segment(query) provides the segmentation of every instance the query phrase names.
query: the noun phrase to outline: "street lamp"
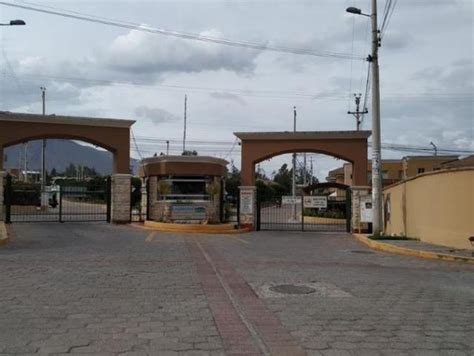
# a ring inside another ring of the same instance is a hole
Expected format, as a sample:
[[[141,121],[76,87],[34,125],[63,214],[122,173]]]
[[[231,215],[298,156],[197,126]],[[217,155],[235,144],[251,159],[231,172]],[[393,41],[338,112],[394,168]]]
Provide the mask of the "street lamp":
[[[353,14],[365,16],[370,17],[370,15],[362,13],[361,9],[354,7],[348,7],[346,10],[346,12]]]
[[[367,59],[371,64],[372,70],[372,190],[373,212],[373,235],[380,235],[383,229],[382,212],[382,192],[381,157],[381,143],[380,112],[380,98],[379,75],[378,50],[380,43],[380,38],[377,26],[377,0],[371,0],[371,15],[365,14],[359,9],[354,7],[350,7],[345,10],[349,13],[369,17],[371,18],[372,36],[372,48],[371,53]]]
[[[17,20],[12,20],[8,23],[1,23],[0,26],[19,26],[26,25],[25,21],[24,21],[20,19],[15,19]]]

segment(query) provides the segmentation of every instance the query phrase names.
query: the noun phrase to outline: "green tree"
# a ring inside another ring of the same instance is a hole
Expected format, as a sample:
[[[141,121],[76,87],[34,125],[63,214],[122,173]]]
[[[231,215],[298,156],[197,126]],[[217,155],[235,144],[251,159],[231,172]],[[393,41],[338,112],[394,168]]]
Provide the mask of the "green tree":
[[[198,156],[198,152],[195,150],[186,150],[182,152],[182,156]]]
[[[65,176],[68,177],[76,177],[77,170],[75,165],[72,163],[70,163],[68,167],[66,169],[64,173]]]
[[[225,184],[226,190],[228,195],[236,199],[239,195],[239,187],[241,183],[241,179],[240,172],[235,166],[232,161],[231,163],[231,168],[226,177]]]
[[[292,170],[288,170],[288,166],[285,162],[280,168],[274,175],[273,181],[281,186],[283,193],[282,195],[286,195],[290,194],[292,185]]]

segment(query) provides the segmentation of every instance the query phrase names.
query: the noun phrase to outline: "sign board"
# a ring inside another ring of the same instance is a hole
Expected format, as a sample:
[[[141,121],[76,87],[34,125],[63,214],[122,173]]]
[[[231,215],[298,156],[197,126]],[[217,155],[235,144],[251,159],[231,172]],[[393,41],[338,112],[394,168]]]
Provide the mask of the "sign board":
[[[254,196],[254,192],[251,190],[241,190],[240,193],[240,214],[246,214],[250,215],[253,214]]]
[[[171,220],[176,221],[176,220],[185,221],[194,221],[198,220],[201,221],[206,219],[206,207],[201,205],[195,205],[177,204],[171,206]]]
[[[371,223],[372,221],[372,199],[371,195],[366,195],[368,196],[361,196],[360,199],[360,210],[361,222],[366,223]]]
[[[325,196],[305,196],[304,199],[304,207],[307,208],[321,208],[326,209],[327,207],[327,197]]]
[[[301,197],[295,196],[297,197],[289,196],[282,196],[282,204],[285,205],[290,205],[301,204]]]

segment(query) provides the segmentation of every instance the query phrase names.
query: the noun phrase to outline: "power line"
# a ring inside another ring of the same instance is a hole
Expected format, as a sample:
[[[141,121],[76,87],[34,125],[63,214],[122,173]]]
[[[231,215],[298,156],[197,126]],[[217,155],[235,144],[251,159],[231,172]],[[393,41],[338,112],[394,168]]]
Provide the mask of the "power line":
[[[236,144],[237,141],[211,141],[213,140],[205,141],[194,141],[186,141],[194,147],[199,147],[200,150],[212,150],[218,152],[218,151],[227,153],[231,152],[234,153]],[[391,150],[421,152],[432,152],[432,146],[427,147],[423,146],[403,145],[394,143],[382,143],[382,148],[389,150]],[[158,144],[163,144],[168,140],[164,138],[155,138],[140,136],[136,136],[136,142],[145,141],[144,145],[151,145],[155,142]],[[474,151],[451,148],[438,148],[438,152],[466,154],[474,154]],[[172,140],[168,139],[169,142],[176,143],[182,142],[178,139]],[[230,151],[224,146],[232,146]],[[370,141],[367,145],[371,146]]]
[[[388,8],[386,9],[380,31],[380,38],[382,39],[389,24],[394,11],[398,0],[389,0],[387,1],[388,5]]]
[[[157,90],[177,91],[175,92],[192,91],[198,93],[223,93],[245,97],[285,99],[330,100],[347,100],[346,94],[337,94],[325,95],[321,93],[316,94],[299,92],[289,92],[270,90],[266,89],[262,90],[249,90],[225,88],[200,87],[196,86],[155,84],[150,84],[142,82],[123,81],[115,80],[74,77],[67,76],[42,75],[18,72],[15,77],[25,78],[44,79],[66,82],[73,82],[94,83],[98,85],[116,85],[149,88]],[[412,99],[421,100],[431,100],[434,98],[447,100],[464,101],[473,101],[473,92],[445,93],[434,92],[428,93],[413,93],[405,92],[403,93],[386,93],[383,98],[386,99],[403,99],[408,100]],[[8,76],[12,75],[7,73]]]
[[[367,107],[368,98],[370,89],[370,82],[371,68],[371,64],[372,63],[368,62],[367,75],[365,89],[363,105],[362,110],[363,112],[360,118],[360,123],[361,127],[362,127],[364,120],[364,116],[368,110]]]
[[[316,52],[309,49],[284,47],[280,46],[272,46],[264,44],[260,44],[243,41],[239,41],[202,35],[193,33],[188,33],[155,28],[142,25],[135,23],[98,17],[78,12],[71,12],[65,9],[57,10],[49,10],[38,5],[32,6],[28,6],[0,1],[0,4],[3,5],[41,13],[84,21],[145,32],[150,33],[190,40],[213,43],[223,45],[265,51],[269,51],[300,55],[305,55],[319,57],[326,57],[342,59],[351,59],[366,60],[361,56],[355,56],[344,53],[339,53],[327,51],[321,52]]]

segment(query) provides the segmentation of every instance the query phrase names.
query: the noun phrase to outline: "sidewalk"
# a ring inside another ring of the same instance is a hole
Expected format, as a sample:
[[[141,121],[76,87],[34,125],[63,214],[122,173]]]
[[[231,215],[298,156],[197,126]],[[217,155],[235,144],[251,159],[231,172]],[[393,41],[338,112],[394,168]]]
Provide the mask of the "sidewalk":
[[[451,261],[462,261],[474,264],[473,250],[461,249],[457,249],[414,240],[373,240],[367,237],[369,235],[355,234],[356,239],[372,248],[379,250],[407,255],[433,259],[439,259]]]

